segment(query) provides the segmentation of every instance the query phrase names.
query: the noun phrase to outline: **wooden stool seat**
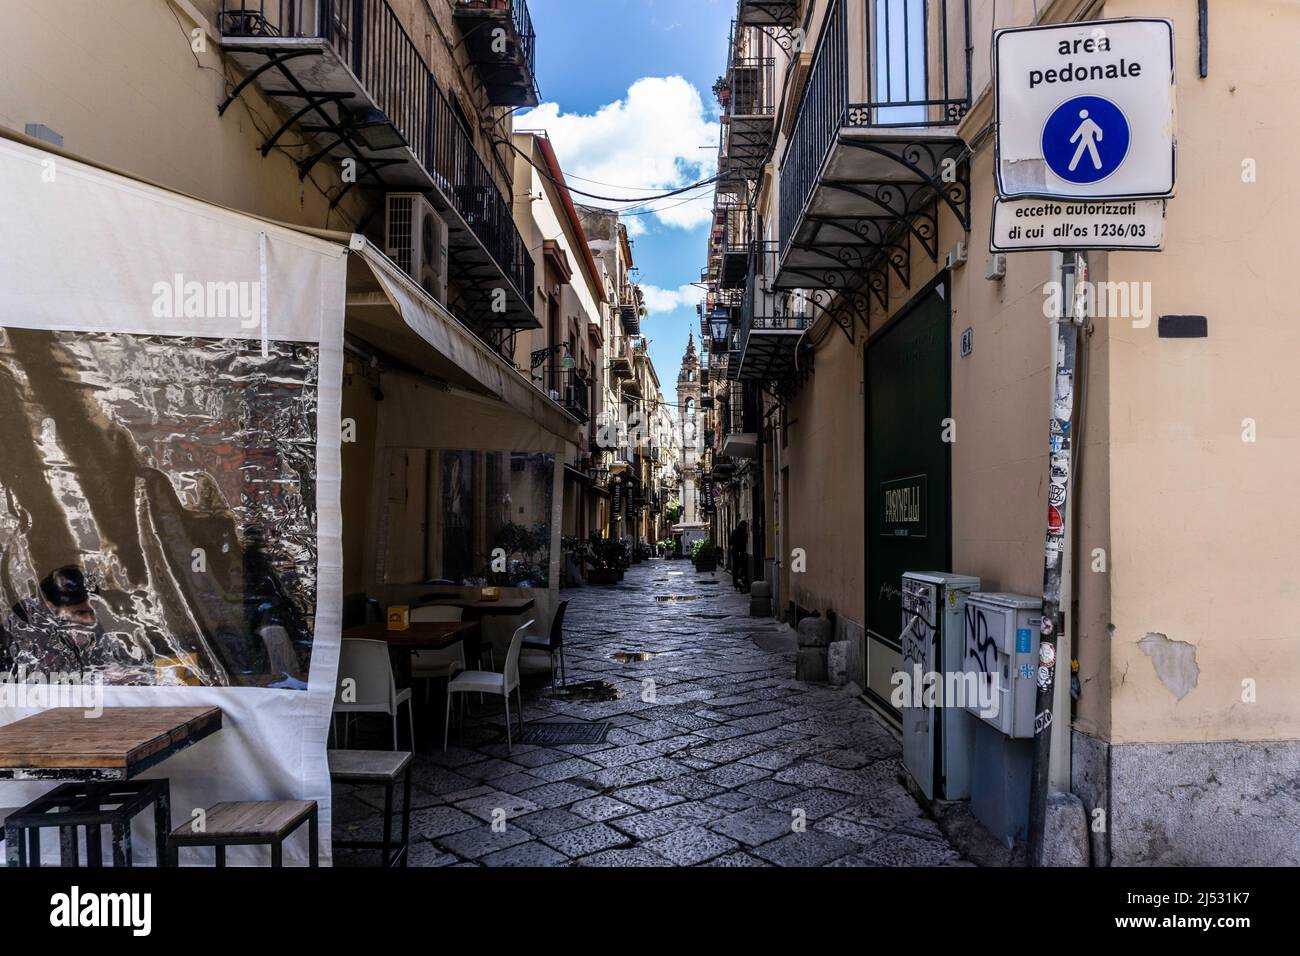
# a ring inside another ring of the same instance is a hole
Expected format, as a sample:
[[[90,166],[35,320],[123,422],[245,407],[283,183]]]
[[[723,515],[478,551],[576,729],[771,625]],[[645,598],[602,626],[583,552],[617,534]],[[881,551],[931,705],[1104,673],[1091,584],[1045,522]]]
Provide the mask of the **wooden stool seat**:
[[[412,758],[412,754],[408,752],[382,751],[328,750],[328,761],[331,779],[337,782],[360,783],[382,783],[395,780],[406,769]]]
[[[378,751],[328,750],[327,755],[332,782],[382,786],[385,791],[383,837],[381,841],[334,841],[333,846],[338,849],[381,850],[381,867],[408,866],[408,856],[411,813],[411,778],[412,754],[408,752]],[[400,840],[395,840],[393,833],[394,801],[394,790],[399,777],[403,780],[403,820]]]
[[[316,801],[292,800],[224,802],[207,809],[201,818],[190,820],[171,832],[168,842],[173,863],[177,862],[179,848],[213,846],[216,851],[216,866],[225,866],[225,848],[231,846],[268,845],[271,849],[273,867],[281,867],[283,842],[305,822],[309,824],[309,844],[310,866],[318,866],[318,809]]]

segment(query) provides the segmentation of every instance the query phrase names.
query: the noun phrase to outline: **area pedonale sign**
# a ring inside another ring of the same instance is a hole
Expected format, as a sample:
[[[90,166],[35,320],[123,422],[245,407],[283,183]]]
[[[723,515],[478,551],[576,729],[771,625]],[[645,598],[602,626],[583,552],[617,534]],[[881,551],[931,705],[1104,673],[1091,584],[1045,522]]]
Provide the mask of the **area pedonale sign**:
[[[1174,194],[1176,164],[1173,29],[1169,19],[1128,18],[998,30],[993,41],[996,142],[995,171],[998,193],[994,209],[991,243],[993,251],[1077,248],[1160,249],[1164,241],[1164,200]]]

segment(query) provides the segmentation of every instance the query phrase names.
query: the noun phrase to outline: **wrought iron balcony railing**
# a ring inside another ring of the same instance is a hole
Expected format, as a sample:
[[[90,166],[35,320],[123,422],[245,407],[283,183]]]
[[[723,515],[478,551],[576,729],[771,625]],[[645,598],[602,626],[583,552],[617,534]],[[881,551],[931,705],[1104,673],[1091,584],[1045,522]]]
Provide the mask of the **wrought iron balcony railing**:
[[[591,420],[591,386],[589,381],[578,374],[577,369],[567,369],[557,366],[549,366],[540,370],[542,386],[549,396],[567,412],[584,424]]]
[[[730,96],[726,111],[732,116],[772,116],[776,113],[775,58],[741,58],[733,61],[730,70]]]
[[[779,259],[779,245],[774,242],[755,242],[752,247],[749,272],[741,314],[737,343],[740,356],[740,378],[765,380],[783,377],[797,345],[800,334],[811,325],[811,312],[807,300],[802,294],[774,290],[772,286]]]
[[[952,126],[960,122],[970,106],[969,0],[832,0],[817,43],[799,114],[780,168],[780,236],[783,249],[792,236],[833,144],[843,129],[893,129]],[[866,30],[849,32],[848,6],[857,3],[865,8]]]
[[[396,130],[452,208],[456,210],[521,297],[531,302],[534,263],[513,221],[511,204],[501,191],[416,46],[387,0],[223,0],[218,24],[224,37],[317,39],[327,41]]]
[[[535,75],[536,57],[536,36],[528,7],[525,0],[455,0],[458,14],[474,11],[485,11],[510,10],[512,22],[518,47],[518,58],[527,68],[529,82]],[[531,104],[506,104],[510,105],[533,105]]]
[[[747,205],[736,203],[720,203],[715,209],[713,234],[711,240],[720,258],[718,284],[721,289],[738,289],[743,287],[752,239],[750,210]]]

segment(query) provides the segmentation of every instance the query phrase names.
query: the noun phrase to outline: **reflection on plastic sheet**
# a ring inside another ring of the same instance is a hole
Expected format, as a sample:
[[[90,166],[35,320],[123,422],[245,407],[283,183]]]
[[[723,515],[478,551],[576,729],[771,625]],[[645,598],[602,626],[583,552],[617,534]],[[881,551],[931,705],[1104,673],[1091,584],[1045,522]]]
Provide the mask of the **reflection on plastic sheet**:
[[[265,359],[256,342],[0,328],[0,673],[15,677],[77,673],[112,684],[306,687],[316,598],[316,414],[318,351],[315,346],[274,341]]]

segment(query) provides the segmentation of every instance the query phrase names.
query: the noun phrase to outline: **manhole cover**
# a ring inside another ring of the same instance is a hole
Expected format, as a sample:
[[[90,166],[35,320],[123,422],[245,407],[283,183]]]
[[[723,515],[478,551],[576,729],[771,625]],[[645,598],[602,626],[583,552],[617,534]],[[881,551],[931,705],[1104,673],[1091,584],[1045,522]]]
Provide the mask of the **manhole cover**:
[[[713,620],[721,620],[729,618],[731,615],[724,614],[701,612],[699,612],[691,615],[692,617]]]
[[[691,601],[700,599],[703,595],[657,595],[656,601],[664,602],[675,601]]]
[[[611,659],[624,663],[636,663],[649,661],[655,657],[655,654],[646,652],[618,652],[610,655]]]
[[[611,725],[607,722],[595,723],[530,723],[526,725],[521,743],[532,745],[547,746],[565,744],[596,744],[603,743]]]
[[[589,680],[560,687],[554,690],[550,696],[568,701],[579,702],[604,702],[622,699],[622,695],[618,688],[610,682],[599,680]]]
[[[715,579],[709,580],[701,580],[696,583],[710,585],[715,585],[720,583],[720,581]]]

